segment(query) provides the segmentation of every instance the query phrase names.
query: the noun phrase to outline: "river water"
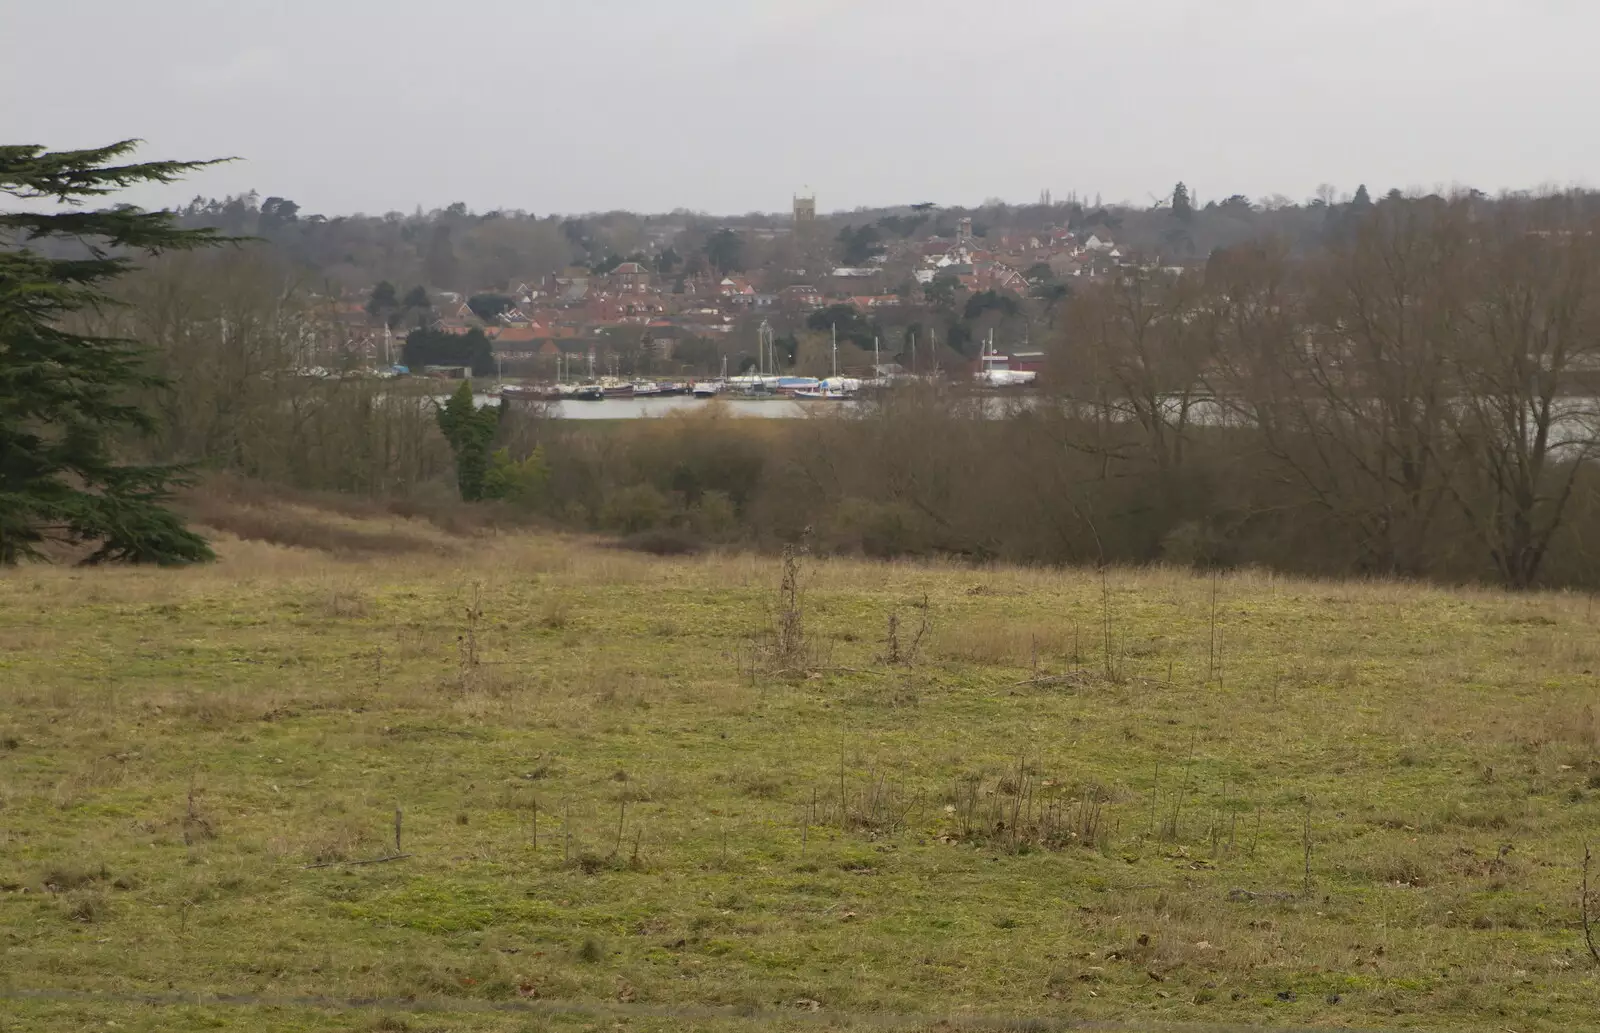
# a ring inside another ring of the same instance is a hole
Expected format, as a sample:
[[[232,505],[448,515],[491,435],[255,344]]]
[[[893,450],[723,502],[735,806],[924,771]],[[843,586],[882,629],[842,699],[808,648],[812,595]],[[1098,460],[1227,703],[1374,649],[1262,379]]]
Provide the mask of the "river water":
[[[687,396],[637,398],[614,398],[597,401],[562,400],[546,404],[555,418],[578,420],[627,420],[664,417],[678,412],[693,412],[714,405],[733,416],[792,419],[854,411],[862,402],[800,401],[789,399],[753,399],[723,396],[710,400]],[[1552,430],[1552,439],[1563,444],[1600,439],[1600,398],[1562,399]],[[1191,427],[1242,426],[1249,422],[1231,408],[1208,399],[1192,400],[1187,420]],[[1016,410],[1012,406],[1034,407],[1046,402],[1045,396],[1029,395],[987,397],[984,410],[996,419]],[[497,397],[481,394],[473,396],[479,406],[499,404]],[[1093,412],[1087,403],[1080,403],[1082,417],[1092,418]],[[1128,421],[1134,417],[1125,411],[1113,415],[1113,420]],[[1178,416],[1175,399],[1171,419]]]
[[[733,415],[772,418],[801,418],[813,413],[835,412],[855,403],[822,401],[804,402],[787,399],[764,399],[756,400],[725,397],[713,401],[680,394],[676,396],[633,398],[612,398],[599,401],[560,400],[549,404],[553,415],[558,418],[580,420],[621,420],[661,417],[677,412],[702,410],[713,403]],[[480,406],[498,404],[498,398],[487,395],[476,395],[475,399]]]

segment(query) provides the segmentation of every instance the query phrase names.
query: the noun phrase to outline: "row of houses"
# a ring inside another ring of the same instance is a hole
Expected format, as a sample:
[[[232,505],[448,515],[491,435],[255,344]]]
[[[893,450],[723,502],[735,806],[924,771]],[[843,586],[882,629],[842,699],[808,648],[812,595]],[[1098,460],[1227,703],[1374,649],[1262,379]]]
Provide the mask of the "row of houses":
[[[664,279],[642,263],[626,262],[601,275],[579,268],[514,285],[509,293],[513,304],[487,325],[461,296],[447,293],[436,307],[435,329],[458,334],[481,328],[505,359],[551,357],[561,352],[563,342],[588,339],[616,328],[635,329],[664,355],[670,355],[673,343],[686,337],[711,337],[732,333],[741,318],[754,313],[779,312],[798,318],[831,304],[850,303],[865,311],[900,305],[904,299],[892,292],[861,293],[862,278],[828,274],[825,288],[808,283],[791,283],[781,287],[766,287],[760,275],[735,274]]]
[[[1023,295],[1032,287],[1024,271],[1048,266],[1052,277],[1063,279],[1104,276],[1128,262],[1128,258],[1109,236],[1101,232],[1080,233],[1063,227],[1037,231],[1004,233],[991,240],[974,237],[969,219],[963,219],[955,238],[932,237],[917,245],[918,268],[914,275],[918,282],[925,285],[944,275],[956,278],[965,289],[1002,291]]]
[[[1079,234],[1063,228],[976,238],[970,219],[963,219],[954,238],[936,236],[899,245],[863,266],[834,266],[809,273],[795,269],[666,277],[644,263],[627,260],[602,273],[576,267],[513,285],[508,293],[511,304],[492,321],[482,321],[462,295],[446,292],[436,297],[432,326],[440,331],[464,334],[477,327],[492,339],[497,353],[510,360],[551,357],[619,329],[637,332],[637,339],[654,343],[659,353],[669,356],[675,343],[687,337],[710,338],[731,333],[750,314],[781,314],[796,320],[829,305],[848,304],[866,314],[922,302],[921,291],[941,278],[953,279],[967,292],[995,291],[1025,298],[1034,287],[1027,274],[1045,264],[1056,277],[1096,276],[1110,271],[1125,259],[1115,243],[1100,233]],[[346,305],[352,325],[365,320],[360,302]],[[367,349],[383,355],[393,347],[372,337]]]

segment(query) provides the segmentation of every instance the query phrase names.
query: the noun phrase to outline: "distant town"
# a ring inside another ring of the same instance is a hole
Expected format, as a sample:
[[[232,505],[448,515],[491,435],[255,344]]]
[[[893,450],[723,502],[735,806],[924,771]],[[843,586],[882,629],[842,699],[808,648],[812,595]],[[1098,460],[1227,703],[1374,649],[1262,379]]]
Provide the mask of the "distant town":
[[[701,216],[645,218],[632,248],[612,247],[602,219],[562,221],[565,243],[585,256],[540,273],[469,284],[381,280],[347,287],[327,303],[343,334],[340,354],[322,354],[307,363],[319,375],[350,366],[391,375],[477,376],[533,384],[648,392],[689,391],[692,384],[770,391],[853,391],[859,381],[885,383],[897,377],[975,377],[995,387],[1030,384],[1045,369],[1042,339],[1053,329],[1056,310],[1076,286],[1133,266],[1180,268],[1166,253],[1122,246],[1113,227],[1122,217],[1072,201],[1058,205],[1045,193],[1037,206],[946,212],[931,204],[819,217],[814,195],[795,195],[789,217],[749,218],[708,231]],[[290,202],[271,197],[258,208],[267,223],[313,222],[282,211]],[[519,221],[515,215],[473,216],[463,210],[433,213],[432,219]],[[435,229],[423,265],[447,234]],[[203,219],[198,203],[186,214]]]

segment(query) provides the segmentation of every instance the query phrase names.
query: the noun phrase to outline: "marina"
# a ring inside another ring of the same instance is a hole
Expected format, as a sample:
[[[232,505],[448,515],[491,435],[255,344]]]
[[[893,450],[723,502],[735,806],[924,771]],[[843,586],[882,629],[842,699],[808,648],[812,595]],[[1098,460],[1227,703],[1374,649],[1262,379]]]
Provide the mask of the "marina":
[[[836,411],[899,388],[921,383],[951,383],[940,374],[917,376],[897,365],[881,363],[875,341],[873,367],[841,375],[838,365],[836,336],[832,343],[832,374],[824,377],[783,374],[770,344],[771,330],[764,322],[760,358],[752,369],[730,376],[725,356],[718,375],[692,381],[596,375],[592,354],[584,371],[572,380],[569,366],[558,366],[557,381],[536,384],[502,383],[474,396],[480,406],[507,402],[544,404],[555,418],[603,420],[651,418],[694,409],[714,401],[734,415],[795,419],[819,411]],[[971,387],[983,393],[1014,394],[1035,384],[1036,373],[1009,369],[1010,357],[997,353],[991,336],[970,379]]]

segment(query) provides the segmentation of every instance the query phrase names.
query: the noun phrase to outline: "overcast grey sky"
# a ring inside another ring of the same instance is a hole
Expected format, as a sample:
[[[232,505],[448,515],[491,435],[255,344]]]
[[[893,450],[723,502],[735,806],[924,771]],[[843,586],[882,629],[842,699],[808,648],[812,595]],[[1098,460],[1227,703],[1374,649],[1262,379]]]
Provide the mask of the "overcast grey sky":
[[[786,209],[793,191],[810,184],[824,210],[928,200],[949,204],[1034,200],[1042,189],[1141,202],[1185,179],[1205,201],[1234,193],[1307,197],[1324,181],[1342,190],[1459,184],[1490,190],[1595,182],[1600,153],[1592,116],[1600,97],[1600,4],[1590,0],[462,0],[53,0],[0,0],[0,141],[67,147],[143,136],[149,157],[239,156],[245,160],[137,199],[149,205],[257,188],[327,214],[438,207],[453,201],[547,213],[609,209],[738,211]]]

